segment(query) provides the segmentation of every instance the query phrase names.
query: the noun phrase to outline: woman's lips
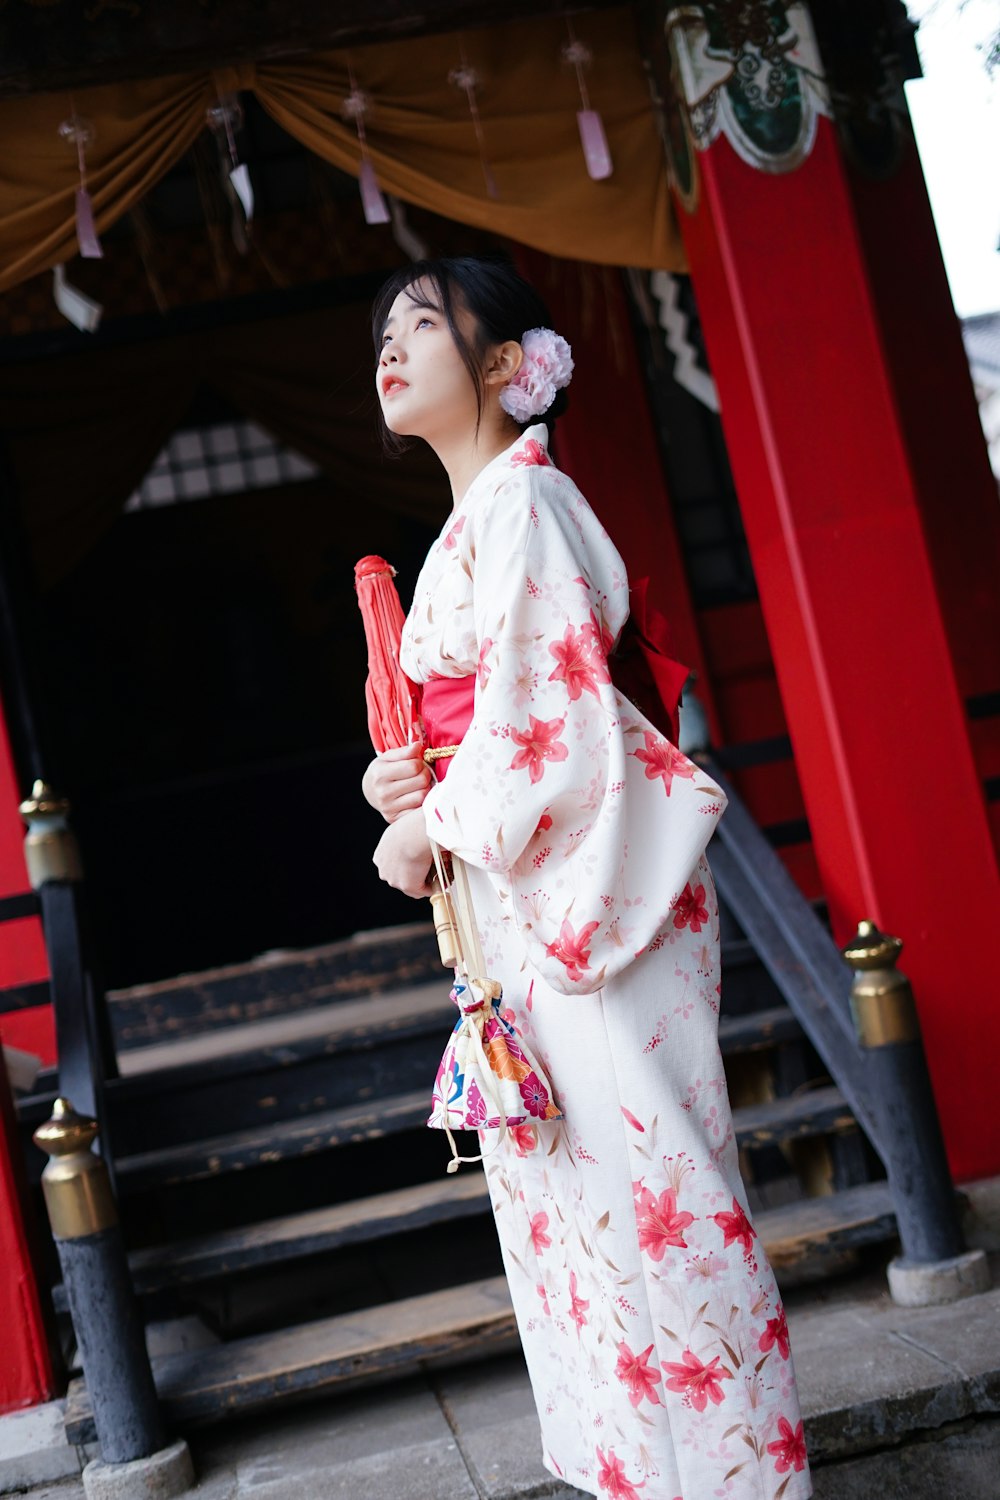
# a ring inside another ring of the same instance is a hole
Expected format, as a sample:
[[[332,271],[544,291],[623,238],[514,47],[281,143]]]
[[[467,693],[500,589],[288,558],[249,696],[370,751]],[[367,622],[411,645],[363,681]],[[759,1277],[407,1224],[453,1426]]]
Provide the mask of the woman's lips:
[[[407,388],[407,383],[399,377],[395,375],[386,375],[381,382],[383,396],[390,396],[399,390]]]

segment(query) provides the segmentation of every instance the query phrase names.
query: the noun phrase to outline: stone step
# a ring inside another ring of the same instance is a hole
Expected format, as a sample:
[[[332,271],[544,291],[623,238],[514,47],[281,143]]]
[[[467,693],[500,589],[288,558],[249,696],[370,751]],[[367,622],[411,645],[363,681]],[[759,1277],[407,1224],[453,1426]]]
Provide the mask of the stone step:
[[[144,1297],[170,1289],[186,1288],[239,1273],[260,1271],[359,1244],[366,1244],[488,1212],[489,1196],[482,1170],[467,1166],[458,1176],[441,1176],[435,1180],[326,1207],[167,1242],[132,1251],[128,1260],[135,1292]],[[53,1302],[58,1312],[67,1310],[64,1286],[53,1287]]]
[[[341,1390],[437,1363],[476,1359],[516,1344],[517,1334],[504,1277],[467,1284],[228,1343],[154,1360],[154,1375],[168,1425],[177,1430],[243,1415],[273,1404]],[[758,1214],[755,1228],[780,1276],[806,1257],[829,1254],[891,1237],[895,1222],[887,1183],[874,1183],[839,1194]],[[73,1443],[92,1442],[96,1436],[86,1384],[79,1380],[71,1382],[66,1405],[67,1438]]]
[[[355,1387],[377,1377],[400,1374],[446,1361],[478,1358],[517,1346],[518,1337],[505,1277],[496,1277],[294,1327],[153,1361],[153,1372],[167,1427],[177,1431],[295,1400]],[[89,1397],[83,1380],[71,1381],[66,1404],[66,1433],[71,1443],[92,1442],[97,1438]]]
[[[121,1058],[122,1078],[108,1081],[106,1094],[112,1146],[118,1160],[218,1135],[223,1118],[228,1129],[262,1131],[281,1122],[430,1086],[456,1013],[442,980],[204,1033],[126,1052]],[[719,1040],[723,1055],[729,1058],[804,1041],[800,1025],[784,1005],[719,1019]],[[55,1088],[20,1102],[21,1130],[33,1129],[50,1115]]]
[[[245,1130],[236,1131],[120,1158],[115,1164],[119,1191],[124,1194],[176,1186],[306,1156],[416,1128],[426,1120],[430,1107],[430,1090],[426,1087],[419,1090]]]
[[[109,992],[106,997],[110,1020],[119,1055],[187,1038],[212,1035],[403,988],[434,983],[449,985],[449,976],[441,964],[432,926],[422,922],[356,934],[353,938],[314,948],[266,953],[247,961]],[[774,992],[750,944],[741,937],[725,940],[722,952],[724,969],[731,982],[734,1002],[744,1009],[744,991],[761,985],[769,995]]]
[[[233,1131],[118,1158],[116,1168],[119,1190],[125,1195],[188,1183],[328,1151],[344,1145],[414,1129],[425,1122],[431,1104],[427,1086],[404,1094],[388,1096],[249,1129]],[[855,1127],[855,1121],[838,1088],[820,1087],[789,1097],[746,1106],[733,1112],[737,1140],[742,1147],[753,1148],[804,1137],[831,1134]]]
[[[469,1166],[456,1176],[442,1176],[438,1180],[341,1204],[143,1249],[130,1254],[129,1263],[135,1288],[141,1295],[250,1270],[256,1270],[353,1245],[404,1234],[410,1231],[488,1211],[489,1195],[482,1171]]]

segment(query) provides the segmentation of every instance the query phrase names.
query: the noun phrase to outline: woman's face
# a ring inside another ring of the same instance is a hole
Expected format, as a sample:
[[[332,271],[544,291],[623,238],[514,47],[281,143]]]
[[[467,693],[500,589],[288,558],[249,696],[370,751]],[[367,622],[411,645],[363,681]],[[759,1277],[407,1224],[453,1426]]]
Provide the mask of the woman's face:
[[[475,431],[479,416],[476,390],[460,351],[453,338],[433,284],[423,280],[397,294],[385,324],[376,374],[377,392],[387,429],[400,436],[416,436],[434,444],[435,439],[457,436],[465,426]],[[455,320],[463,337],[471,339],[476,327],[474,315],[461,305],[455,309]],[[413,297],[434,304],[421,306]]]

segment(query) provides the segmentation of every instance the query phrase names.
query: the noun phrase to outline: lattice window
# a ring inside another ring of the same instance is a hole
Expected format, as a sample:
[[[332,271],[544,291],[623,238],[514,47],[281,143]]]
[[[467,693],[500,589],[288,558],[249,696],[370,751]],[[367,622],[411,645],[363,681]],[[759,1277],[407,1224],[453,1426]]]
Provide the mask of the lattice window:
[[[321,471],[311,460],[278,442],[268,431],[251,421],[228,421],[206,426],[188,428],[175,432],[155,459],[143,482],[126,503],[126,512],[223,494],[240,493],[313,478]]]

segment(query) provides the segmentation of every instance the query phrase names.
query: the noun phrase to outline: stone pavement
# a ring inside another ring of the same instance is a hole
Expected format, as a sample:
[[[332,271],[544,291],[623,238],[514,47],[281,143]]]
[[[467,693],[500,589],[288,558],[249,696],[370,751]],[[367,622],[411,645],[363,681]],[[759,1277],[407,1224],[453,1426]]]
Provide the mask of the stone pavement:
[[[958,1303],[925,1309],[899,1309],[888,1297],[883,1271],[788,1292],[786,1302],[818,1500],[1000,1500],[1000,1256],[997,1247],[1000,1184],[994,1182],[970,1237],[992,1251],[993,1290]],[[538,1425],[521,1357],[507,1356],[476,1365],[434,1372],[288,1411],[273,1411],[221,1428],[188,1434],[199,1477],[194,1500],[485,1500],[579,1500],[580,1493],[556,1482],[541,1466]],[[29,1483],[57,1477],[57,1450],[47,1449],[48,1468],[17,1472],[3,1456],[12,1421],[40,1418],[38,1412],[0,1422],[0,1493],[18,1491],[38,1500],[82,1500],[79,1466],[89,1455],[62,1447],[62,1482]],[[643,1500],[670,1500],[647,1487]]]

